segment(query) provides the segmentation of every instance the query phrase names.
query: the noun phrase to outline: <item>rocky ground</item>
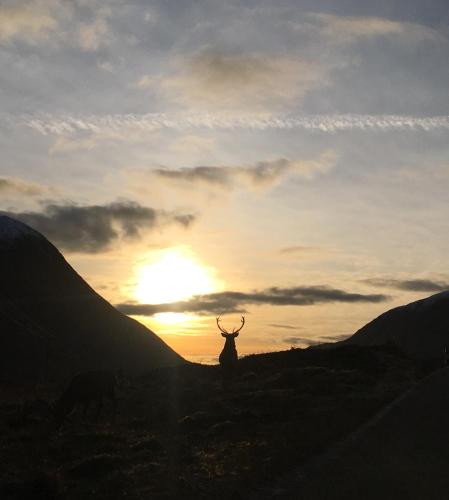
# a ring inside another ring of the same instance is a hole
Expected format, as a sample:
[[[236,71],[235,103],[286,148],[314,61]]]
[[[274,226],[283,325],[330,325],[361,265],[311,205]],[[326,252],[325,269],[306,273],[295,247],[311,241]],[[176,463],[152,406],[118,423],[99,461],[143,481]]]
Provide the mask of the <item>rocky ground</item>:
[[[114,423],[108,405],[98,419],[75,412],[58,431],[52,426],[46,402],[55,398],[61,389],[50,387],[34,389],[13,387],[4,383],[1,387],[0,420],[0,498],[5,499],[154,499],[196,498],[240,499],[317,454],[358,427],[415,382],[419,374],[414,363],[401,355],[391,346],[373,348],[353,346],[344,346],[330,350],[296,349],[282,352],[248,356],[240,360],[238,377],[231,387],[223,387],[218,367],[191,364],[177,368],[157,370],[129,381],[120,388],[117,419]]]

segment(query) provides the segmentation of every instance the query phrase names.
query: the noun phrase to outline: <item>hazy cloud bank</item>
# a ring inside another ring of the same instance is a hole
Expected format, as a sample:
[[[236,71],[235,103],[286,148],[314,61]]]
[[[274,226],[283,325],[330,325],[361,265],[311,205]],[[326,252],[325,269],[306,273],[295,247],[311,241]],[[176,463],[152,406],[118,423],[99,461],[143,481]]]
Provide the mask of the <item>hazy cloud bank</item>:
[[[407,109],[424,110],[424,106],[414,106],[415,100],[445,100],[445,74],[437,69],[445,63],[447,32],[440,20],[432,26],[406,4],[393,15],[393,9],[332,5],[299,5],[294,2],[265,2],[259,5],[253,2],[182,2],[175,10],[170,2],[113,2],[52,0],[4,0],[0,5],[0,44],[2,48],[4,108],[20,112],[28,109],[85,111],[90,112],[140,110],[143,97],[148,109],[220,111],[328,111],[333,109],[358,111],[395,110],[400,113]],[[368,72],[365,79],[361,74],[372,67],[383,78],[374,80]],[[407,94],[409,106],[395,104],[402,101]],[[437,112],[446,109],[437,105],[428,108]],[[379,105],[366,107],[366,101]]]
[[[112,15],[111,7],[105,5],[98,2],[67,2],[63,0],[29,0],[22,1],[6,0],[5,5],[0,5],[0,42],[7,44],[24,42],[33,46],[48,45],[71,48],[75,47],[87,52],[95,52],[100,48],[110,44],[111,38],[110,28],[107,21]]]
[[[54,191],[54,189],[37,183],[28,182],[18,178],[10,177],[0,177],[0,195],[4,194],[9,195],[14,195],[14,194],[30,196],[38,196],[42,195],[47,194]]]
[[[352,43],[356,42],[362,39],[368,39],[378,37],[399,37],[410,43],[417,43],[425,41],[437,42],[445,39],[439,32],[425,25],[409,22],[399,21],[381,17],[371,16],[343,16],[321,12],[305,14],[306,24],[314,25],[319,31],[322,40],[333,45],[338,45]]]
[[[333,302],[356,303],[377,303],[389,300],[389,296],[378,294],[365,294],[352,293],[341,290],[323,286],[281,288],[275,287],[251,293],[247,293],[230,291],[196,296],[189,300],[165,304],[140,304],[126,303],[117,305],[118,309],[125,314],[150,316],[162,312],[188,312],[203,315],[226,313],[245,312],[244,306],[251,305],[296,306],[301,306]]]
[[[0,41],[6,42],[10,42],[17,39],[21,39],[31,43],[35,43],[39,40],[48,37],[50,32],[56,28],[57,21],[51,13],[51,9],[49,5],[39,1],[26,5],[17,3],[17,4],[12,3],[0,6]]]
[[[172,73],[159,78],[144,74],[136,84],[137,88],[159,90],[171,100],[192,109],[237,109],[262,110],[282,107],[293,100],[301,100],[308,90],[317,86],[322,86],[328,83],[329,68],[316,61],[306,60],[297,55],[287,56],[281,53],[235,52],[206,48],[195,54],[178,58],[177,67]]]
[[[315,160],[292,160],[284,158],[270,161],[261,161],[251,166],[201,166],[189,168],[181,168],[177,169],[163,168],[152,170],[151,173],[162,179],[179,183],[197,184],[198,183],[229,188],[241,183],[257,188],[269,187],[277,184],[288,175],[296,175],[307,178],[311,178],[320,173],[324,173],[330,169],[335,162],[335,155],[331,152],[326,152]]]
[[[431,280],[429,279],[422,279],[402,280],[386,278],[375,278],[363,280],[363,282],[373,286],[379,287],[390,288],[406,291],[427,292],[439,292],[449,290],[449,282]]]
[[[79,252],[94,253],[106,250],[113,243],[122,238],[127,239],[139,238],[143,231],[156,229],[171,224],[177,224],[187,228],[196,218],[191,214],[182,214],[154,209],[129,201],[121,201],[104,205],[81,206],[73,204],[48,204],[42,212],[0,212],[4,215],[20,220],[46,236],[60,249]]]

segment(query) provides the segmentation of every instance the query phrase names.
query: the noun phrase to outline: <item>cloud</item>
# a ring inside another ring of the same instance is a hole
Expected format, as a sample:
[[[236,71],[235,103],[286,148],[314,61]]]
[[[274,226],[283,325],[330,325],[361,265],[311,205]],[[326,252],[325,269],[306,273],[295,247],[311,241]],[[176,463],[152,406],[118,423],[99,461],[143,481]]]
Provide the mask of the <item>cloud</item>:
[[[351,335],[346,334],[343,334],[339,335],[329,335],[318,337],[321,339],[319,340],[329,341],[333,341],[335,342],[342,341],[350,337]]]
[[[277,252],[278,255],[282,256],[283,259],[287,259],[296,260],[300,259],[305,260],[321,260],[329,258],[332,255],[339,252],[335,248],[303,245],[294,245],[280,248]]]
[[[302,256],[306,255],[315,254],[319,252],[322,252],[322,249],[318,247],[310,246],[305,246],[298,245],[294,246],[284,247],[279,250],[279,254],[285,255]]]
[[[184,57],[178,61],[177,67],[173,73],[156,79],[150,75],[143,75],[136,84],[140,88],[160,89],[170,100],[194,109],[202,108],[213,109],[253,109],[262,110],[283,107],[292,101],[299,102],[310,89],[327,84],[329,70],[315,61],[308,61],[299,56],[288,56],[276,53],[244,53],[205,49],[189,57]]]
[[[107,44],[109,31],[105,16],[104,14],[103,16],[99,16],[91,22],[87,23],[81,23],[79,27],[78,36],[79,46],[85,51],[91,52],[96,51],[103,45]],[[107,11],[106,14],[110,14]]]
[[[262,161],[250,166],[202,166],[176,169],[164,168],[152,170],[151,174],[163,179],[179,183],[198,184],[231,188],[243,183],[251,187],[258,188],[270,187],[276,185],[289,175],[295,175],[307,178],[311,178],[318,174],[327,172],[335,163],[335,155],[331,152],[325,152],[315,160],[292,160],[284,158],[270,161]]]
[[[58,247],[65,250],[78,252],[95,253],[108,249],[113,243],[122,238],[127,239],[139,238],[143,231],[156,229],[171,224],[177,224],[186,228],[196,219],[193,215],[167,212],[144,206],[128,201],[121,201],[104,205],[79,206],[72,204],[59,205],[53,204],[47,205],[43,212],[1,212],[2,214],[21,220],[46,236]]]
[[[347,339],[350,335],[337,335],[335,336],[323,336],[311,338],[309,337],[302,337],[296,336],[286,337],[282,339],[283,342],[289,344],[294,345],[298,345],[298,344],[302,345],[309,346],[331,342],[338,342]]]
[[[330,43],[339,44],[351,43],[364,38],[372,38],[382,36],[400,36],[410,41],[437,41],[442,39],[442,36],[436,31],[426,26],[414,23],[395,21],[385,18],[370,16],[366,17],[352,16],[341,16],[323,13],[310,13],[305,16],[307,20],[318,26],[321,36],[329,39]]]
[[[281,288],[275,287],[250,293],[230,291],[196,296],[189,300],[163,304],[142,304],[126,303],[117,305],[118,309],[125,314],[150,316],[162,312],[188,312],[203,315],[241,312],[245,312],[244,306],[249,305],[296,306],[302,306],[333,302],[354,303],[379,303],[389,300],[389,296],[377,294],[370,294],[366,295],[348,292],[341,290],[323,286],[311,286],[307,287]]]
[[[126,139],[126,134],[148,132],[165,129],[181,131],[190,130],[237,130],[241,129],[260,130],[304,130],[312,132],[331,133],[359,130],[367,132],[412,131],[422,131],[429,132],[441,130],[449,131],[449,115],[429,116],[397,115],[322,114],[318,115],[294,115],[263,113],[222,113],[218,112],[213,114],[165,113],[97,115],[68,115],[38,114],[15,117],[0,114],[0,123],[6,127],[26,126],[43,135],[70,136],[82,133],[105,134],[121,134]]]
[[[28,196],[38,196],[46,194],[53,191],[50,187],[35,183],[25,181],[21,179],[12,177],[0,177],[0,194],[16,194]]]
[[[82,137],[77,137],[76,139],[72,139],[64,136],[58,136],[55,142],[49,149],[49,154],[51,155],[68,153],[76,151],[88,150],[92,150],[97,144],[96,138],[92,136]]]
[[[332,14],[295,11],[288,19],[285,8],[246,10],[224,30],[236,40],[221,39],[223,28],[216,25],[216,33],[205,31],[209,35],[202,39],[197,37],[205,25],[214,26],[213,21],[198,24],[193,31],[197,34],[195,47],[204,46],[195,52],[187,52],[192,45],[186,44],[187,49],[172,62],[170,67],[165,66],[157,71],[143,73],[134,80],[133,87],[157,96],[159,101],[166,99],[169,106],[181,106],[191,110],[228,111],[267,111],[291,109],[303,103],[308,94],[335,84],[341,70],[357,66],[363,56],[363,51],[359,51],[359,57],[347,52],[347,44],[386,36],[395,42],[395,46],[408,46],[425,41],[440,42],[445,39],[441,34],[427,26],[409,22],[402,22],[374,16],[340,16]],[[276,35],[274,39],[265,16],[275,19]],[[266,30],[266,40],[257,30],[257,18],[260,23],[259,30]],[[246,28],[249,32],[243,34],[234,30]],[[241,41],[246,38],[248,42],[242,46]],[[252,15],[247,19],[248,11]],[[230,46],[240,48],[232,50]]]
[[[299,344],[309,346],[318,344],[319,342],[320,341],[315,338],[301,337],[294,336],[292,337],[286,337],[282,339],[284,343],[290,344],[295,346]]]
[[[272,323],[274,324],[269,324],[268,326],[275,328],[286,329],[290,330],[294,330],[303,329],[303,327],[298,326],[294,326],[286,324]]]
[[[41,2],[29,2],[28,5],[20,5],[0,6],[0,41],[9,42],[16,39],[20,39],[31,43],[48,36],[51,31],[56,27],[57,21],[50,13],[50,8]]]
[[[172,143],[171,148],[173,151],[179,154],[190,155],[196,155],[196,156],[213,151],[216,147],[217,142],[216,138],[212,137],[207,137],[199,135],[191,134],[187,134],[180,137]]]
[[[158,84],[158,79],[157,79],[152,75],[143,75],[133,86],[140,89],[149,89]]]
[[[449,282],[440,281],[436,281],[428,279],[418,279],[406,280],[374,278],[363,280],[363,282],[373,286],[380,287],[391,288],[405,291],[426,292],[439,292],[449,290]]]
[[[89,52],[96,51],[103,46],[111,44],[112,34],[107,21],[112,15],[112,8],[95,2],[68,2],[57,0],[25,0],[21,2],[10,0],[9,5],[0,5],[0,42],[10,42],[18,40],[33,44],[44,40],[48,42],[55,42],[53,46],[59,49],[65,46],[75,46]]]
[[[105,60],[103,61],[98,61],[97,63],[97,67],[102,70],[109,73],[114,73],[116,69],[115,65],[110,61]]]

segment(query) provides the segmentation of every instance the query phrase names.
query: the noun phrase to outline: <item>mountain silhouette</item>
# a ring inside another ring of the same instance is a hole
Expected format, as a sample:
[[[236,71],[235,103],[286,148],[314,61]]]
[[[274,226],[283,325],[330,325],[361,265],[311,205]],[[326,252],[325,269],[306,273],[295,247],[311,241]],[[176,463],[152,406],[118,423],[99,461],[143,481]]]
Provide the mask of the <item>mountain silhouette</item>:
[[[369,346],[379,345],[391,342],[397,345],[400,349],[413,358],[442,358],[445,346],[449,347],[449,290],[390,310],[384,313],[358,330],[354,335],[341,343],[355,344]]]
[[[36,381],[57,380],[87,369],[115,369],[122,368],[132,373],[137,373],[157,367],[173,365],[183,362],[183,358],[166,345],[158,336],[138,322],[122,314],[92,289],[74,270],[55,247],[42,235],[24,224],[9,217],[0,215],[0,379],[32,379]]]

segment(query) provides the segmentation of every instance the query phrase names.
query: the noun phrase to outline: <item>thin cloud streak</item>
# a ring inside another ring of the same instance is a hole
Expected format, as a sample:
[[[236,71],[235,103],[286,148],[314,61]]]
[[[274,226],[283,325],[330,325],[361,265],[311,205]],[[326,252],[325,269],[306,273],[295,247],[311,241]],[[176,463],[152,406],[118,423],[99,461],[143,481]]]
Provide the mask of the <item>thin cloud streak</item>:
[[[284,247],[279,250],[280,255],[284,255],[303,256],[304,254],[308,254],[321,252],[324,250],[323,249],[319,247],[301,245],[297,245],[295,246]]]
[[[296,336],[286,337],[282,339],[284,343],[290,344],[294,346],[301,344],[306,346],[310,346],[314,345],[331,343],[340,342],[347,339],[351,335],[342,334],[344,335],[326,336],[322,336],[310,338],[311,337],[306,337]]]
[[[291,330],[296,330],[303,329],[303,327],[299,326],[294,326],[286,324],[272,323],[267,326],[269,326],[275,328]]]
[[[0,124],[10,128],[21,126],[30,128],[43,135],[67,136],[86,132],[96,134],[118,132],[151,132],[163,129],[187,130],[192,129],[223,129],[227,130],[244,129],[264,130],[273,129],[299,129],[315,132],[331,133],[354,130],[369,131],[418,131],[449,130],[449,115],[433,116],[385,115],[364,115],[352,114],[330,115],[306,115],[294,116],[279,114],[228,114],[224,113],[204,114],[181,114],[147,113],[145,114],[119,114],[78,116],[45,114],[12,116],[4,114],[0,116]]]
[[[316,338],[302,337],[292,336],[294,337],[289,337],[283,338],[283,342],[295,346],[299,344],[307,346],[317,345],[321,342]]]

